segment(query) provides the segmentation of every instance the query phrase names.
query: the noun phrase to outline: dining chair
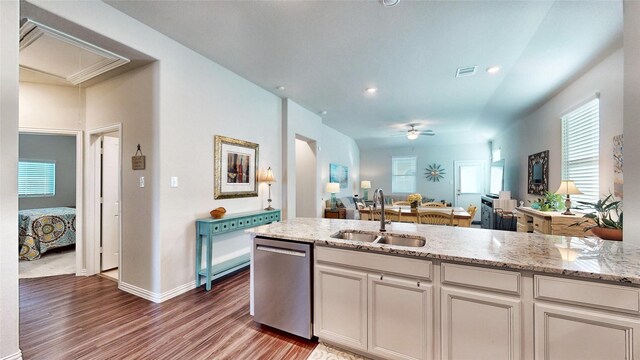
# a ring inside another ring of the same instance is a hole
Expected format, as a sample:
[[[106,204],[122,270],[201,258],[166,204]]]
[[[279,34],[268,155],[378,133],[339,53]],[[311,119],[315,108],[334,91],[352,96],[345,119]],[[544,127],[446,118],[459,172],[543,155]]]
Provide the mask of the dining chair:
[[[426,202],[421,204],[421,207],[445,207],[445,204],[444,204],[440,202]]]
[[[385,208],[385,220],[397,222],[401,221],[400,220],[401,209],[394,210],[396,209],[393,209]],[[378,221],[380,220],[380,216],[382,212],[380,208],[376,208],[378,209],[373,209],[370,211],[370,215],[369,219],[374,221]]]
[[[477,206],[470,204],[467,209],[467,213],[470,215],[472,222],[477,211]]]
[[[453,208],[450,212],[438,211],[420,211],[418,214],[418,223],[421,224],[442,225],[446,225],[451,226],[453,225]]]

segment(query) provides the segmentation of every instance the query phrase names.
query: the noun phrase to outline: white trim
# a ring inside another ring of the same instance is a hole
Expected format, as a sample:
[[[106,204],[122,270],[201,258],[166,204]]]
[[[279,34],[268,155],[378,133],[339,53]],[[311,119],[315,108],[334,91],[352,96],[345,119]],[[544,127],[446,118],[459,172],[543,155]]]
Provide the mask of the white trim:
[[[126,292],[131,294],[145,299],[155,303],[159,303],[163,302],[187,292],[195,288],[195,281],[192,281],[165,292],[161,293],[156,293],[133,285],[119,281],[119,289]]]
[[[76,139],[76,230],[76,276],[86,276],[87,272],[85,257],[86,257],[84,249],[86,248],[84,222],[85,217],[84,210],[84,161],[83,152],[84,154],[83,130],[69,129],[51,129],[41,128],[19,127],[19,134],[38,134],[61,135],[75,135]]]
[[[93,241],[87,242],[87,259],[86,274],[89,275],[100,273],[100,248],[99,244],[100,234],[100,219],[96,207],[99,207],[100,198],[99,193],[96,189],[96,179],[99,179],[100,173],[100,164],[95,161],[98,149],[96,148],[95,143],[91,141],[93,137],[100,136],[106,133],[118,132],[119,143],[122,144],[123,133],[122,130],[122,123],[117,123],[112,125],[86,130],[87,162],[87,212],[86,216],[87,220],[87,234],[93,234]],[[118,283],[121,287],[121,280],[123,272],[122,255],[122,216],[119,216],[119,253],[118,268],[119,270]],[[119,146],[119,191],[118,200],[119,206],[118,213],[122,214],[122,150],[123,146]],[[147,299],[148,297],[138,294],[136,289],[130,291],[126,291]]]
[[[1,360],[22,360],[22,357],[20,349],[18,352],[7,356],[0,359]]]

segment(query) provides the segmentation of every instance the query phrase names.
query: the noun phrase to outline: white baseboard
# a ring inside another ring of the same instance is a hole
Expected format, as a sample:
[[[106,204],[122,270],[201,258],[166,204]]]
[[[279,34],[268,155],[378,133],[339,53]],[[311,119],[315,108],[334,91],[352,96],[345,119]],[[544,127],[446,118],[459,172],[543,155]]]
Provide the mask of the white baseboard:
[[[2,358],[0,358],[0,360],[22,360],[22,357],[21,352],[19,349],[18,352]]]
[[[148,290],[129,284],[120,281],[119,288],[121,290],[127,292],[131,294],[145,299],[155,303],[160,303],[180,295],[186,292],[195,288],[195,281],[190,281],[192,282],[187,283],[165,292],[161,293],[152,292]]]

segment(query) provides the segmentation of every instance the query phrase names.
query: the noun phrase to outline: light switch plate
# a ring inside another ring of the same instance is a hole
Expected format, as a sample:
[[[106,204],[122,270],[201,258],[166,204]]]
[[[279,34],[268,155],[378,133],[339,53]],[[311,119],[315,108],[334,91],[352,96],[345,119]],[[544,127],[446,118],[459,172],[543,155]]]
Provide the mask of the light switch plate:
[[[171,185],[169,185],[173,188],[177,188],[178,186],[178,177],[174,177],[176,176],[172,177],[171,178]]]
[[[144,188],[145,186],[145,180],[144,176],[140,176],[139,181],[139,186],[140,188]]]

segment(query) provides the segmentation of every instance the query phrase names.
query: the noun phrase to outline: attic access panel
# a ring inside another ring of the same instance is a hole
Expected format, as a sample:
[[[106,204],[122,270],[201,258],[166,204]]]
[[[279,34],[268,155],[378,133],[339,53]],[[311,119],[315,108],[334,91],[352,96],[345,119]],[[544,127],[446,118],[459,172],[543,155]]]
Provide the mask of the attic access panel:
[[[29,19],[23,19],[23,23],[20,29],[20,66],[26,69],[50,75],[67,80],[71,84],[76,85],[120,66],[127,64],[131,60],[41,24]]]

